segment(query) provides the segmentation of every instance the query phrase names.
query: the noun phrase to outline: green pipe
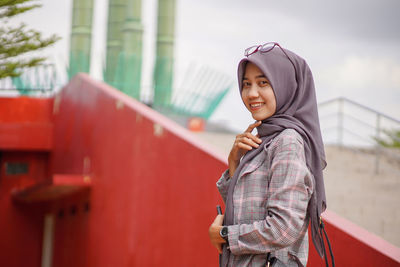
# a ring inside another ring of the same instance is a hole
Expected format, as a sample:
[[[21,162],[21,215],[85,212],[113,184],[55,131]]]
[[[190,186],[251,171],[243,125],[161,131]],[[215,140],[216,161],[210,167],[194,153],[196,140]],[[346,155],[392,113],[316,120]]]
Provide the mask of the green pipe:
[[[72,78],[76,73],[80,72],[84,72],[88,73],[90,69],[91,36],[92,30],[93,1],[94,0],[73,0],[72,24],[71,27],[70,54],[69,66],[68,73],[69,78]]]
[[[109,0],[108,17],[107,34],[106,57],[106,65],[104,77],[105,81],[110,84],[117,87],[116,84],[116,80],[118,61],[120,55],[122,51],[122,30],[125,19],[126,9],[126,0]]]
[[[131,96],[140,100],[141,71],[142,61],[142,38],[143,28],[141,22],[141,0],[126,0],[126,13],[122,31],[123,42],[122,45],[122,53],[120,56],[121,71],[123,71],[122,80],[122,91]]]
[[[174,43],[175,21],[175,0],[158,0],[158,14],[157,33],[156,56],[156,60],[154,74],[154,105],[156,108],[162,106],[169,106],[170,104],[172,92],[173,72],[173,57]]]

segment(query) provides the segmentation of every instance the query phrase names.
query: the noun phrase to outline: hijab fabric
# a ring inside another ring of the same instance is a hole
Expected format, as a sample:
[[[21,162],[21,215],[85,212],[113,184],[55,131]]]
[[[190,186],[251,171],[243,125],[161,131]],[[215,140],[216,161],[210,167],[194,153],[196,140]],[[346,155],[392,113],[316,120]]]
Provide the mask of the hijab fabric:
[[[269,81],[274,91],[277,105],[275,114],[268,118],[262,121],[261,125],[256,128],[262,140],[262,144],[257,148],[253,148],[244,155],[231,180],[227,195],[224,221],[224,225],[234,225],[233,191],[240,173],[246,163],[250,162],[257,154],[262,152],[265,145],[282,131],[289,128],[295,130],[302,136],[304,143],[306,162],[309,169],[313,175],[315,182],[315,187],[308,206],[307,212],[310,217],[313,243],[321,257],[323,256],[322,242],[322,238],[319,233],[319,222],[321,213],[326,209],[326,198],[322,170],[326,167],[325,154],[320,128],[319,121],[314,83],[311,71],[305,60],[289,50],[285,49],[286,55],[279,46],[275,46],[273,49],[267,52],[259,51],[241,60],[238,66],[238,79],[240,94],[242,89],[242,82],[247,62],[255,64],[263,73]],[[230,252],[224,245],[221,260],[221,266],[226,266],[228,262]]]

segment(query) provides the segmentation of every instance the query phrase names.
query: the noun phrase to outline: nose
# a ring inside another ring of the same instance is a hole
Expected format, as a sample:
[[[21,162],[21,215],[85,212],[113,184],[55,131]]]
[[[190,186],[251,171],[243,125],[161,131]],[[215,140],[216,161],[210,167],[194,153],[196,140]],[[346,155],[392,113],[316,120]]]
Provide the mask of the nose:
[[[248,97],[251,98],[257,98],[259,95],[258,88],[256,84],[254,84],[249,88],[248,93]]]

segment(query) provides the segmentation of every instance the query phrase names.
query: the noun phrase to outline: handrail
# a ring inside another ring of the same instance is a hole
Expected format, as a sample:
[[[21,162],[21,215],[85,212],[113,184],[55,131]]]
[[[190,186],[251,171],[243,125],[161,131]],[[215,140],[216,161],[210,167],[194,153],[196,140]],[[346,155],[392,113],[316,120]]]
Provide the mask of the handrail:
[[[367,106],[344,97],[340,97],[322,102],[318,104],[319,110],[322,108],[334,103],[338,103],[338,110],[333,113],[325,114],[319,116],[321,124],[329,120],[326,118],[332,118],[334,114],[337,118],[337,124],[333,127],[327,127],[330,132],[336,129],[337,133],[337,143],[343,146],[344,136],[345,133],[357,137],[357,141],[361,141],[375,145],[375,152],[376,156],[375,165],[375,173],[379,172],[379,164],[381,155],[383,152],[383,146],[377,141],[381,139],[381,133],[388,134],[382,126],[382,119],[391,124],[395,124],[396,128],[400,129],[400,120],[392,117]],[[366,112],[372,113],[375,117],[375,125],[370,125],[371,119],[366,122],[347,113],[349,112],[344,112],[344,106],[346,103],[346,109],[348,104],[354,107],[356,107]],[[372,131],[365,131],[355,130],[355,121],[360,126],[367,127]],[[349,119],[353,121],[350,127],[346,127]],[[364,132],[364,134],[369,132],[368,137],[360,135]],[[400,140],[393,135],[392,140]],[[326,129],[322,127],[320,128],[326,130]],[[394,155],[394,157],[398,157]]]
[[[345,97],[339,97],[319,103],[318,102],[318,106],[323,106],[334,102],[341,101],[343,100],[361,108],[369,111],[376,114],[381,116],[387,119],[400,124],[400,120],[397,119],[385,114],[367,106],[356,102]]]
[[[375,129],[375,126],[365,122],[355,117],[344,112],[343,113],[344,115],[354,121],[360,124],[361,125],[362,125],[369,128]]]

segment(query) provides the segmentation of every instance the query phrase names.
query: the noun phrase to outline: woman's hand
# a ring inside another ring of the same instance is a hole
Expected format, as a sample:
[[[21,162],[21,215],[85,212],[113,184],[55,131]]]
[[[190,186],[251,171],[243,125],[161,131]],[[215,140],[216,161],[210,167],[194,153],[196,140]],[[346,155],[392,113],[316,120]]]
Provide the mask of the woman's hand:
[[[220,231],[222,228],[222,226],[224,215],[217,215],[214,221],[209,228],[209,235],[211,243],[215,246],[220,254],[222,253],[222,244],[227,242],[220,236]]]
[[[244,133],[237,135],[235,141],[231,150],[228,158],[229,172],[230,177],[233,177],[234,173],[236,169],[239,164],[241,157],[248,151],[254,148],[258,148],[262,141],[261,139],[251,133],[253,129],[261,125],[261,121],[257,121],[254,123],[249,125],[249,126]]]

